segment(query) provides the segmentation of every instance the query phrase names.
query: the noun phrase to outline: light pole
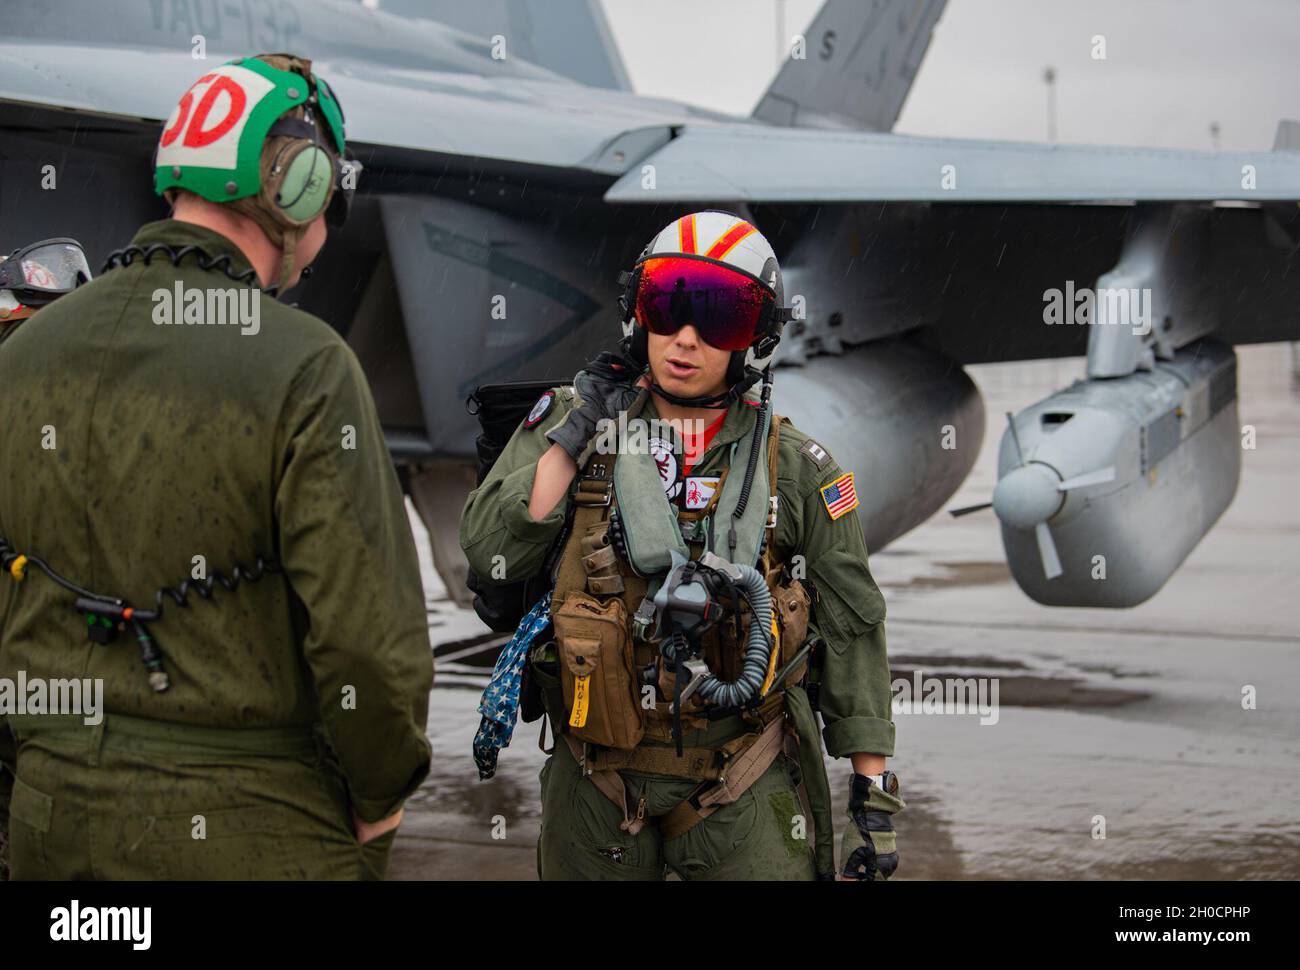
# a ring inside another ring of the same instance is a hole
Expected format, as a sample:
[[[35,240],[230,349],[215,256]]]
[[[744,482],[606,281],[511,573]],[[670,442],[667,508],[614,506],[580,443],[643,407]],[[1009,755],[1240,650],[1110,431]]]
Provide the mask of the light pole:
[[[776,30],[776,57],[778,70],[782,65],[786,55],[785,38],[785,0],[775,0]]]
[[[1053,143],[1057,141],[1056,120],[1056,92],[1055,88],[1056,74],[1054,67],[1049,66],[1044,69],[1043,80],[1047,86],[1048,93],[1047,104],[1047,123],[1048,141]]]

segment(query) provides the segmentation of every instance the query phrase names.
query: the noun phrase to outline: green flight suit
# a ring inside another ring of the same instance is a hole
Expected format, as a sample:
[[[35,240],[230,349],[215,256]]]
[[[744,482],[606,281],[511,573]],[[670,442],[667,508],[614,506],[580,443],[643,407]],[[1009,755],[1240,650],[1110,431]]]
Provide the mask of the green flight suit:
[[[16,748],[5,716],[0,712],[0,882],[9,878],[8,855],[9,804],[14,782],[14,763]],[[17,332],[26,318],[15,321],[0,321],[0,347]],[[0,595],[0,602],[4,602],[5,596]]]
[[[188,609],[168,599],[161,619],[150,624],[172,685],[164,694],[152,691],[130,632],[109,645],[92,644],[71,596],[32,566],[21,585],[4,581],[0,677],[102,679],[105,717],[92,727],[82,717],[28,712],[8,718],[18,743],[11,817],[13,878],[379,878],[385,873],[391,834],[363,848],[354,840],[352,813],[372,822],[396,812],[428,773],[431,747],[424,733],[433,668],[419,567],[403,499],[364,374],[344,340],[321,320],[260,293],[260,331],[248,335],[235,325],[173,323],[158,314],[160,292],[242,289],[218,265],[205,271],[192,251],[176,267],[165,253],[111,270],[40,312],[40,327],[24,327],[0,352],[0,536],[82,586],[147,609],[159,588],[191,579],[200,555],[210,576],[273,558],[283,569],[230,591],[218,583],[209,601],[190,591]],[[143,226],[134,245],[196,246],[241,274],[249,264],[230,240],[201,227],[169,220]]]
[[[0,346],[2,346],[6,340],[18,332],[20,325],[28,318],[24,318],[20,320],[8,321],[0,321]]]
[[[854,511],[833,519],[819,491],[845,474],[832,457],[791,424],[783,421],[779,436],[777,489],[780,503],[774,544],[782,557],[804,556],[805,582],[817,591],[810,627],[824,639],[819,698],[825,748],[835,758],[858,752],[893,755],[895,738],[884,627],[885,603],[869,570],[862,529]],[[812,878],[813,868],[808,842],[794,843],[795,767],[781,756],[750,790],[676,839],[665,842],[651,826],[632,836],[619,829],[621,811],[578,774],[578,764],[562,742],[542,770],[542,828],[538,851],[541,878],[662,878],[666,867],[687,879]],[[569,494],[541,521],[532,520],[527,508],[538,458],[551,446],[544,434],[562,421],[573,405],[573,388],[560,388],[549,413],[531,429],[520,427],[482,485],[470,495],[461,520],[460,541],[473,571],[489,582],[496,564],[505,563],[505,576],[497,569],[498,582],[511,582],[536,573],[564,525],[572,502]],[[717,475],[726,467],[732,443],[752,434],[757,408],[737,402],[690,474]],[[634,803],[645,792],[648,814],[665,811],[692,791],[694,782],[627,771],[621,771]],[[685,746],[715,746],[744,730],[721,720],[705,731],[684,733]],[[656,417],[652,402],[642,416]]]

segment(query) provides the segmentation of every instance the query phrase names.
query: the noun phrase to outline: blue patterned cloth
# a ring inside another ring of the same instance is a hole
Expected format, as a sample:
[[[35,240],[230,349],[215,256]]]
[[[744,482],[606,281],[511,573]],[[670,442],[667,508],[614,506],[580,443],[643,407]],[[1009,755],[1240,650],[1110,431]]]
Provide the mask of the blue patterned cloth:
[[[514,635],[500,653],[491,679],[478,706],[482,719],[473,743],[473,755],[482,781],[494,776],[500,749],[509,745],[518,716],[522,675],[532,643],[550,623],[551,591],[547,593],[521,621]]]

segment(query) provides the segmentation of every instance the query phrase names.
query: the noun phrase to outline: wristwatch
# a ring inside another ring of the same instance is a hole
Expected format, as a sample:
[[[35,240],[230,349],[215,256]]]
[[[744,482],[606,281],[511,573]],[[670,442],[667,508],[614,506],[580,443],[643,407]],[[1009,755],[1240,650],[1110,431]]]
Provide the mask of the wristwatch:
[[[882,773],[875,775],[862,775],[866,778],[873,784],[887,794],[893,796],[897,795],[899,788],[899,783],[898,776],[892,771],[887,770]]]

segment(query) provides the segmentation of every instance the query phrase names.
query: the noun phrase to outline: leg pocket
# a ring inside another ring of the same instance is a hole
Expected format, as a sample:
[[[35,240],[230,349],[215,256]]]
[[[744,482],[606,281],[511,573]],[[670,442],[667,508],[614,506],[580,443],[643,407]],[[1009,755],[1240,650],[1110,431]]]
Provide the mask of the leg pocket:
[[[749,851],[748,841],[758,822],[759,810],[755,794],[755,786],[751,786],[733,803],[723,806],[677,838],[665,842],[665,852],[669,866],[684,879],[716,878],[715,871],[735,858]]]
[[[301,866],[286,845],[283,809],[275,805],[229,807],[204,811],[145,816],[141,821],[137,850],[150,871],[158,878],[173,880],[257,880],[299,878]]]
[[[557,753],[548,761],[542,794],[542,821],[538,849],[538,873],[542,880],[653,880],[662,878],[662,865],[656,837],[648,827],[635,836],[620,829],[624,814],[583,775],[563,745],[557,745]]]
[[[11,877],[15,880],[50,878],[45,842],[53,815],[53,799],[25,782],[15,775],[9,809],[10,813],[9,843]]]
[[[802,819],[797,796],[791,782],[786,759],[780,755],[759,780],[734,803],[717,811],[678,839],[666,843],[671,865],[686,879],[735,881],[746,880],[810,880],[814,878],[811,848],[806,838],[806,820]]]

